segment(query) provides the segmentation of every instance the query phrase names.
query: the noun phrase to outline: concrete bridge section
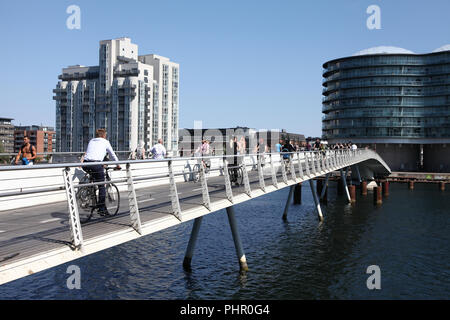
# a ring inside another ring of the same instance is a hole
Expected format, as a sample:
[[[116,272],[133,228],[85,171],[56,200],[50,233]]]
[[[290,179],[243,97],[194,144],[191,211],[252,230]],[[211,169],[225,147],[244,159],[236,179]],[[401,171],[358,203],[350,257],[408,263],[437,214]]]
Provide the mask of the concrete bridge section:
[[[164,229],[194,219],[194,224],[183,265],[189,269],[202,216],[226,208],[241,269],[246,270],[247,266],[238,231],[233,205],[288,187],[292,188],[286,206],[286,214],[295,184],[309,180],[315,201],[319,220],[323,219],[317,195],[311,179],[338,171],[343,175],[351,166],[358,179],[370,180],[390,174],[390,169],[373,150],[339,150],[322,152],[298,152],[289,154],[287,161],[281,154],[266,154],[237,156],[236,166],[234,157],[177,158],[161,160],[152,160],[105,162],[105,166],[120,164],[124,170],[112,172],[111,177],[120,192],[120,202],[119,213],[112,217],[95,217],[87,223],[81,224],[76,192],[87,184],[80,184],[80,180],[84,175],[79,163],[5,167],[0,168],[0,284],[5,283]],[[233,185],[230,176],[234,169],[240,173],[241,185]],[[207,173],[201,160],[211,163]]]

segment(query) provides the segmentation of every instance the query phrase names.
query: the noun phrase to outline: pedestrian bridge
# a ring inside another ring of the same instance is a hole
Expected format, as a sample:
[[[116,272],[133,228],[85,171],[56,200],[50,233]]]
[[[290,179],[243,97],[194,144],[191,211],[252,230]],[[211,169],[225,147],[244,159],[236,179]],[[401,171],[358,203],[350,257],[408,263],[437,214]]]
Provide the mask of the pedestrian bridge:
[[[105,166],[121,164],[123,170],[111,172],[112,183],[116,184],[120,192],[120,212],[114,217],[95,217],[85,224],[80,223],[76,193],[79,188],[88,186],[79,182],[84,175],[79,163],[0,167],[0,285],[29,275],[194,219],[194,223],[184,262],[185,267],[189,268],[202,216],[226,208],[241,269],[247,268],[234,215],[233,205],[291,186],[287,207],[295,184],[309,180],[315,201],[319,220],[323,219],[317,194],[312,185],[313,178],[339,172],[342,177],[347,177],[349,167],[358,180],[371,180],[389,175],[391,170],[375,151],[366,150],[331,150],[324,152],[294,152],[289,155],[290,159],[287,163],[279,153],[237,156],[238,166],[232,166],[234,156],[218,156],[198,158],[174,158],[162,160],[128,160],[116,162],[104,162]],[[242,177],[242,185],[234,185],[230,180],[230,172],[238,167]],[[207,173],[200,164],[201,159],[209,161],[211,165]],[[347,179],[342,179],[345,187]]]

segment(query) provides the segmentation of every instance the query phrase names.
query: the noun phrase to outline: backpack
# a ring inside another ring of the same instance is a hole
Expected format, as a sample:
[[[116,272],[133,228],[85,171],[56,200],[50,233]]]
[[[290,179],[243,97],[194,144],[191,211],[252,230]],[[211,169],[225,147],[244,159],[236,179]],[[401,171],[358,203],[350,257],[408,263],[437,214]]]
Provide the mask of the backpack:
[[[33,146],[34,147],[30,142],[29,148],[29,152],[33,155]],[[20,150],[23,154],[24,152],[25,145],[22,145],[20,149]],[[38,151],[36,150],[38,149],[34,148],[35,151],[34,152],[35,153]]]
[[[289,150],[287,148],[283,148],[281,152],[285,154],[283,154],[283,159],[289,159],[290,155],[288,154]]]

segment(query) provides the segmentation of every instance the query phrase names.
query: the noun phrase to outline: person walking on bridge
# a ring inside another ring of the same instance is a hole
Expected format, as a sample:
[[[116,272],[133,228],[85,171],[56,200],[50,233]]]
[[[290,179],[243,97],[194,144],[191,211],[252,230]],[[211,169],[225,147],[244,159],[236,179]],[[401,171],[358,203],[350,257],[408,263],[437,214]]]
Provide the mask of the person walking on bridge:
[[[81,161],[83,163],[102,162],[108,154],[115,161],[119,161],[110,143],[106,138],[106,129],[96,129],[96,137],[90,140],[85,154],[82,156]],[[99,164],[97,165],[87,166],[83,166],[82,169],[90,174],[95,182],[101,182],[105,181],[104,165]],[[107,215],[108,213],[105,202],[106,196],[106,192],[105,185],[98,185],[99,194],[98,197],[98,213],[101,215]],[[117,170],[121,169],[120,165],[117,165],[115,169]]]
[[[159,160],[163,160],[166,155],[167,152],[164,146],[163,145],[163,141],[160,137],[158,140],[158,143],[153,146],[151,150],[152,158],[153,159]]]

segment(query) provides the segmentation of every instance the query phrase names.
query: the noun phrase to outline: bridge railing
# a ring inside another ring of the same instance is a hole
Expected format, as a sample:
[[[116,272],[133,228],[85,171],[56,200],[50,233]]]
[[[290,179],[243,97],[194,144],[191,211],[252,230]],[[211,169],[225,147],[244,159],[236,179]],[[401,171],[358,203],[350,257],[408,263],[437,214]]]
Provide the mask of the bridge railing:
[[[304,151],[285,153],[270,153],[172,158],[160,160],[128,160],[87,163],[46,164],[30,166],[8,166],[0,167],[0,211],[38,206],[67,200],[71,242],[75,248],[80,248],[83,243],[82,228],[78,211],[77,192],[79,188],[109,183],[108,182],[80,183],[85,174],[81,167],[101,164],[106,166],[119,165],[124,166],[123,170],[111,172],[111,183],[115,183],[120,191],[126,193],[131,221],[130,225],[140,234],[141,226],[139,208],[142,203],[147,200],[137,197],[136,190],[156,186],[166,186],[170,192],[171,213],[182,222],[183,216],[177,185],[181,183],[189,183],[199,181],[203,206],[211,210],[210,192],[208,190],[208,180],[214,177],[222,177],[226,196],[230,204],[234,202],[235,193],[245,194],[251,198],[255,187],[265,192],[269,185],[280,188],[312,178],[374,157],[372,150],[346,150]],[[232,187],[231,175],[235,172],[234,168],[242,174],[243,186],[237,189]],[[206,168],[203,163],[209,164]]]

